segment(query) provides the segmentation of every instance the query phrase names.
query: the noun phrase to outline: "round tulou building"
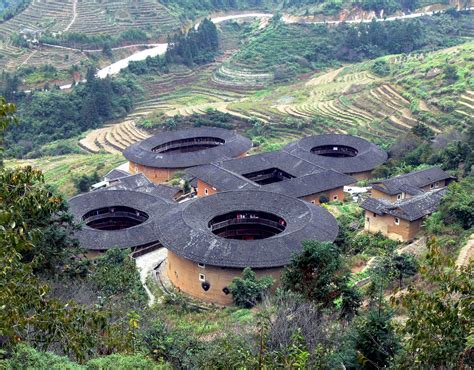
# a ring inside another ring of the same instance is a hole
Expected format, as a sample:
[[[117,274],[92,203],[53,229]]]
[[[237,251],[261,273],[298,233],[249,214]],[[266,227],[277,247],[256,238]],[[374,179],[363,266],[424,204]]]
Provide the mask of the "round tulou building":
[[[252,145],[249,139],[233,131],[220,128],[207,127],[165,132],[134,144],[125,149],[123,153],[129,162],[129,173],[142,173],[150,180],[155,183],[160,183],[170,180],[175,172],[192,167],[239,157],[245,155]]]
[[[325,135],[310,136],[289,144],[283,150],[295,156],[306,160],[314,164],[327,169],[331,169],[351,176],[358,180],[369,179],[372,177],[372,170],[378,166],[383,164],[387,159],[387,153],[376,145],[359,137],[349,135],[331,134],[323,134]]]
[[[147,250],[160,246],[155,232],[156,224],[160,217],[169,210],[172,204],[168,201],[159,197],[142,192],[127,190],[104,190],[95,191],[79,195],[70,199],[69,204],[70,210],[76,222],[82,224],[82,228],[75,233],[82,247],[88,250],[88,256],[93,257],[112,248],[130,248],[134,251]]]
[[[323,208],[301,200],[281,194],[257,190],[223,192],[179,204],[169,210],[159,223],[155,223],[158,238],[168,251],[166,272],[171,283],[182,292],[204,301],[221,304],[232,304],[232,296],[229,291],[229,286],[234,278],[240,276],[244,267],[251,267],[258,276],[272,276],[278,283],[283,267],[289,263],[293,254],[299,252],[302,247],[301,242],[307,240],[332,241],[337,237],[338,226],[334,217]]]

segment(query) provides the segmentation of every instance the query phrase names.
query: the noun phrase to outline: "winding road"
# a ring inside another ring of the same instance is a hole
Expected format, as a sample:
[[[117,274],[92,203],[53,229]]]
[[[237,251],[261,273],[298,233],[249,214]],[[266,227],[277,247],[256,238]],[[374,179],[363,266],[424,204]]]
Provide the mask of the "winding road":
[[[117,74],[123,69],[127,68],[130,61],[139,61],[144,60],[148,57],[153,57],[164,54],[166,52],[168,45],[166,42],[161,44],[138,44],[119,47],[113,49],[121,49],[140,46],[152,46],[151,48],[137,52],[129,56],[99,70],[97,74],[98,78],[105,78]],[[214,17],[209,20],[216,24],[230,20],[246,18],[270,18],[274,15],[270,13],[244,13],[224,16]],[[282,20],[286,23],[321,24],[327,24],[354,23],[369,23],[373,19],[363,19],[340,21],[312,21],[300,18],[295,20],[289,17],[283,16]],[[382,22],[416,18],[426,16],[432,16],[446,11],[445,9],[440,11],[422,12],[383,18],[374,18],[378,21]],[[102,50],[82,50],[52,45],[47,46],[87,52],[97,52]],[[74,22],[76,14],[75,10],[76,0],[73,5],[74,13],[73,19],[68,27]],[[67,89],[71,88],[71,84],[60,86],[60,89]],[[474,7],[471,7],[464,10],[473,11]],[[199,21],[194,27],[197,28],[199,25]]]

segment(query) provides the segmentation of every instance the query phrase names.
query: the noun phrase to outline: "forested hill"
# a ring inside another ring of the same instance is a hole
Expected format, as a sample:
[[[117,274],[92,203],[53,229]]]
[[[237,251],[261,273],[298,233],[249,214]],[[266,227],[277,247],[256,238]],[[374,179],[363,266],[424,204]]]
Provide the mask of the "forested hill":
[[[31,1],[32,0],[0,0],[0,22],[10,19],[18,13],[28,6]]]
[[[182,16],[191,16],[206,11],[253,10],[281,11],[308,16],[312,15],[331,16],[337,16],[343,13],[360,12],[375,12],[377,16],[385,16],[398,12],[409,13],[421,8],[433,5],[437,5],[443,7],[450,6],[459,8],[472,6],[471,1],[467,0],[455,1],[425,0],[351,0],[347,1],[335,0],[227,0],[186,0],[182,1],[170,0],[159,1],[168,7],[181,12]]]

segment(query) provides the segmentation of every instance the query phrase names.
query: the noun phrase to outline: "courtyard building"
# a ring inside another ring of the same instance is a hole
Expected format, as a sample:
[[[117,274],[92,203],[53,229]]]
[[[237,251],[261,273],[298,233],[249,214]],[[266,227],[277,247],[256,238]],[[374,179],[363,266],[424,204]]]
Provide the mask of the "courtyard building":
[[[162,183],[170,180],[175,173],[191,167],[243,156],[252,147],[252,143],[249,139],[230,130],[207,127],[165,132],[131,145],[122,152],[129,162],[129,172],[133,174],[141,173],[154,183]]]
[[[225,305],[233,303],[229,287],[235,277],[240,276],[245,267],[251,267],[258,276],[271,276],[275,282],[274,287],[278,286],[282,269],[290,262],[292,255],[301,251],[302,247],[301,242],[305,240],[334,241],[338,233],[338,226],[334,217],[323,208],[301,200],[281,194],[258,190],[222,192],[179,204],[164,215],[156,225],[158,237],[164,247],[168,249],[168,255],[166,271],[170,281],[181,292],[206,302]]]

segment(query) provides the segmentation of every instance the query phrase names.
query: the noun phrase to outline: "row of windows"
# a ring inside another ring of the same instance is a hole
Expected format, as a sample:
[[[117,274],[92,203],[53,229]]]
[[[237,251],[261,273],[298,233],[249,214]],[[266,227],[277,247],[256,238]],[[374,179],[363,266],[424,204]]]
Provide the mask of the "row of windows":
[[[338,195],[334,195],[332,199],[333,200],[335,201],[338,200]],[[316,204],[316,201],[314,200],[311,201],[312,204]]]

